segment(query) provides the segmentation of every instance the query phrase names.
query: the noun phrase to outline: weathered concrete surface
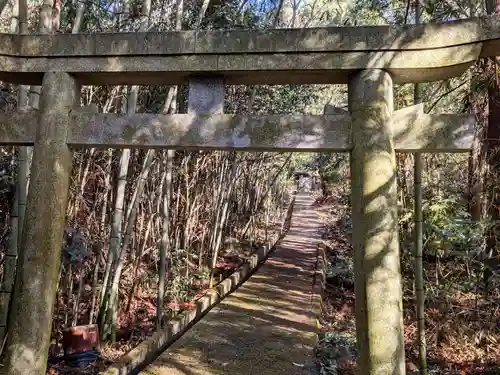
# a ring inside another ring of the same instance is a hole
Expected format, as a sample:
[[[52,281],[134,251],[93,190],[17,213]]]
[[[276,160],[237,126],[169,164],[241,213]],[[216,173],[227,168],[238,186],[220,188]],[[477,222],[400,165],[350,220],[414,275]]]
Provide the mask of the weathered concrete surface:
[[[472,149],[475,130],[475,116],[467,114],[424,114],[424,103],[401,109],[394,112],[391,121],[391,127],[394,145],[394,149],[398,152],[467,152]]]
[[[352,150],[351,127],[351,118],[349,114],[328,114],[324,116],[276,115],[241,116],[235,115],[207,115],[212,110],[222,111],[221,104],[215,109],[212,102],[204,104],[206,109],[190,109],[191,114],[164,115],[144,114],[125,115],[119,114],[98,114],[94,108],[80,108],[71,112],[71,123],[72,131],[67,140],[69,145],[75,147],[129,147],[191,149],[244,149],[252,151],[302,151],[311,150],[344,152]],[[460,115],[448,114],[434,115],[424,114],[422,104],[403,109],[395,112],[392,120],[393,126],[394,147],[397,152],[467,152],[471,149],[474,135],[474,117],[470,115]],[[0,144],[32,145],[34,141],[38,118],[36,111],[31,113],[0,116]]]
[[[349,75],[359,69],[372,68],[388,70],[396,83],[409,82],[423,82],[444,79],[461,74],[479,57],[500,55],[500,16],[424,25],[314,28],[306,29],[207,31],[95,34],[23,35],[0,34],[0,80],[25,84],[40,84],[43,71],[65,71],[75,74],[83,84],[105,84],[109,85],[136,84],[144,85],[177,84],[184,82],[193,74],[223,74],[227,84],[265,84],[346,83]]]
[[[66,143],[69,121],[69,114],[75,103],[77,88],[73,79],[65,73],[47,73],[43,82],[39,123],[34,149],[32,168],[25,220],[11,309],[9,316],[9,329],[4,366],[0,368],[0,373],[8,375],[36,375],[45,374],[53,317],[53,311],[58,281],[59,269],[61,262],[61,247],[66,215],[66,211],[69,183],[72,161],[71,153]]]
[[[353,244],[355,261],[356,327],[358,347],[358,363],[366,375],[405,375],[405,359],[403,333],[402,296],[398,235],[396,175],[395,151],[393,147],[391,119],[393,111],[393,87],[391,77],[383,70],[372,70],[359,73],[350,81],[348,99],[353,121],[352,126],[354,145],[351,155]]]
[[[252,116],[230,115],[200,115],[193,109],[191,114],[165,115],[143,114],[126,115],[114,114],[96,114],[73,111],[71,118],[72,125],[76,128],[68,142],[71,146],[112,147],[137,147],[187,149],[245,149],[251,151],[267,151],[271,150],[288,151],[332,151],[343,152],[352,150],[351,127],[351,118],[349,114],[332,114],[321,116],[287,115],[256,115]],[[394,148],[400,152],[468,152],[472,146],[474,131],[474,117],[470,115],[456,115],[452,114],[432,115],[424,114],[422,105],[396,111],[393,118]]]
[[[203,115],[199,116],[187,114],[169,115],[136,114],[131,116],[111,114],[83,114],[75,110],[71,115],[72,123],[77,129],[69,141],[70,145],[81,146],[104,147],[111,145],[115,147],[138,147],[188,149],[218,149],[245,148],[249,150],[294,150],[298,151],[319,149],[344,150],[348,147],[350,137],[348,116],[338,115],[322,116],[282,115],[260,116],[213,115]]]
[[[222,114],[224,107],[224,90],[225,90],[223,77],[212,77],[208,78],[194,77],[189,80],[188,105],[188,113],[192,115],[205,115]]]
[[[35,110],[29,110],[25,112],[18,111],[0,114],[0,144],[23,145],[33,145],[34,143],[38,126],[39,113]]]
[[[307,194],[299,194],[296,199],[295,210],[290,231],[283,241],[253,276],[235,292],[225,299],[146,369],[140,374],[161,375],[220,375],[224,374],[253,375],[310,375],[313,364],[313,348],[316,342],[316,319],[319,311],[314,311],[315,299],[312,293],[317,254],[316,246],[320,239],[318,231],[321,227],[321,221],[316,211],[310,207],[312,200]]]

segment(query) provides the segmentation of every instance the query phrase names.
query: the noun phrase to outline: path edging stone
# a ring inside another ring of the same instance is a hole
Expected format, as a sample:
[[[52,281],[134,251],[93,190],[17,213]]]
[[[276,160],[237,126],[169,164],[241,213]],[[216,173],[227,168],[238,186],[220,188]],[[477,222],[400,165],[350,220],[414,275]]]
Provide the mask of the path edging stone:
[[[324,312],[325,305],[324,304],[324,294],[326,283],[326,268],[327,262],[326,249],[326,245],[324,241],[320,241],[317,246],[317,257],[315,274],[314,279],[314,283],[312,293],[312,301],[313,311],[317,314],[316,321],[316,327],[317,333],[316,346],[318,345],[322,335],[320,320]]]
[[[291,194],[291,200],[288,206],[286,215],[279,233],[274,241],[260,248],[242,265],[238,268],[227,278],[212,289],[208,290],[206,294],[195,302],[196,308],[193,310],[183,312],[170,320],[165,329],[156,332],[143,341],[100,374],[103,375],[128,375],[137,374],[152,362],[164,351],[176,341],[215,306],[240,286],[255,272],[286,234],[289,228],[294,206],[296,191]]]

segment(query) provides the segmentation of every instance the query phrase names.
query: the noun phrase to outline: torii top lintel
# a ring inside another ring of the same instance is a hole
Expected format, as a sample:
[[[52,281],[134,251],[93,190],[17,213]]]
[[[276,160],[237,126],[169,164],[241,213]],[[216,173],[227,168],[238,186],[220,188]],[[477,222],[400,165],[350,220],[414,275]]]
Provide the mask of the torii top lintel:
[[[40,84],[44,71],[63,71],[73,74],[84,84],[118,85],[123,84],[153,85],[182,83],[191,75],[224,75],[227,84],[311,84],[346,83],[350,73],[361,69],[380,68],[390,72],[395,83],[432,81],[450,78],[461,74],[480,57],[500,55],[500,16],[488,17],[424,25],[308,28],[304,29],[206,31],[33,35],[0,34],[0,80],[22,84]]]

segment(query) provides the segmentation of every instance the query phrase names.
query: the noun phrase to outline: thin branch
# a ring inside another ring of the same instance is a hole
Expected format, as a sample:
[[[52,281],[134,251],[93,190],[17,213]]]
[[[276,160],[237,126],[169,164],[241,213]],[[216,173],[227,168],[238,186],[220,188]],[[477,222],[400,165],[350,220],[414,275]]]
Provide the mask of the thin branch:
[[[468,83],[468,81],[464,81],[459,85],[455,87],[440,95],[429,108],[429,109],[425,112],[430,113],[433,108],[438,104],[438,102],[448,95],[452,93],[463,86]]]

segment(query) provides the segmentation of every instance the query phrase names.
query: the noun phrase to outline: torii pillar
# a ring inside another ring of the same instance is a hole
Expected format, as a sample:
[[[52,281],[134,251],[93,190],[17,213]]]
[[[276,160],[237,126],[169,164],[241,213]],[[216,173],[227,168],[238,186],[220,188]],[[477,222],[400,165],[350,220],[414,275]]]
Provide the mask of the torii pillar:
[[[405,360],[403,332],[402,294],[398,234],[396,176],[396,166],[392,124],[393,106],[393,86],[391,77],[386,71],[375,69],[362,71],[350,79],[348,89],[349,108],[352,119],[352,137],[353,147],[351,153],[352,215],[353,228],[352,239],[354,250],[355,276],[355,297],[356,327],[358,347],[358,363],[364,374],[377,375],[405,375]]]
[[[56,292],[61,261],[61,243],[65,221],[72,163],[72,154],[66,142],[70,132],[70,113],[79,101],[79,86],[69,74],[57,72],[47,72],[43,79],[40,113],[34,146],[33,161],[25,221],[22,236],[21,250],[18,261],[12,308],[9,315],[9,326],[4,365],[0,370],[2,374],[17,375],[36,375],[45,373],[47,364],[48,353]]]

